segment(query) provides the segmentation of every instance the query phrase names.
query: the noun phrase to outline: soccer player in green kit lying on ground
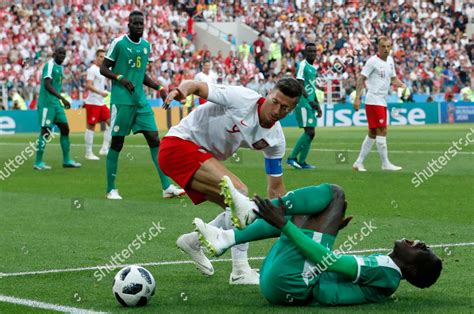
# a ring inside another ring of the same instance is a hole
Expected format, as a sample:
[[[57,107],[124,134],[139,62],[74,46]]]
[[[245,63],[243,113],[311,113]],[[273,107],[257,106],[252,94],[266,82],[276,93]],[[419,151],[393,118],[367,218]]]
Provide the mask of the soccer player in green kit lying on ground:
[[[207,224],[197,217],[194,221],[202,244],[214,257],[224,253],[226,249],[236,244],[275,237],[279,237],[272,247],[264,261],[260,271],[260,286],[262,294],[272,304],[295,306],[308,305],[346,305],[385,301],[398,289],[401,280],[405,279],[415,287],[424,288],[433,285],[441,274],[442,262],[423,241],[412,241],[404,239],[396,241],[392,252],[387,255],[377,254],[366,256],[346,255],[331,251],[339,230],[347,226],[352,217],[345,217],[346,203],[343,190],[336,185],[326,184],[301,188],[288,193],[282,198],[271,200],[264,200],[257,196],[253,197],[254,209],[249,209],[249,201],[242,198],[228,181],[223,179],[222,190],[237,217],[249,218],[248,211],[252,210],[263,219],[248,221],[245,229],[222,230]]]

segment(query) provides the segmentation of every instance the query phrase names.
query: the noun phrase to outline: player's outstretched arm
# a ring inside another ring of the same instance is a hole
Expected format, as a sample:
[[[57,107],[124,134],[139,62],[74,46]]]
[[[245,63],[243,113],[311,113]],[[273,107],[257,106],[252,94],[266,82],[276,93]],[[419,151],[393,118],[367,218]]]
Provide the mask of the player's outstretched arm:
[[[172,90],[168,95],[163,105],[163,108],[166,109],[168,108],[172,100],[175,100],[183,102],[185,101],[187,96],[192,94],[200,97],[204,99],[208,98],[209,91],[207,83],[193,80],[185,80],[180,84],[178,88]]]
[[[63,103],[65,108],[68,109],[70,108],[70,102],[62,96],[60,94],[58,91],[56,91],[52,85],[52,79],[48,77],[46,78],[45,79],[45,87],[47,91],[56,97],[60,99]]]
[[[283,201],[279,197],[279,202],[280,206],[274,206],[268,199],[264,200],[255,195],[254,200],[258,207],[258,211],[255,211],[258,215],[264,219],[270,224],[282,230],[282,231],[298,249],[306,257],[315,264],[322,264],[327,267],[327,271],[337,272],[347,276],[353,281],[357,275],[357,262],[353,255],[337,255],[320,244],[315,242],[304,234],[299,228],[285,218],[284,213],[285,211]]]

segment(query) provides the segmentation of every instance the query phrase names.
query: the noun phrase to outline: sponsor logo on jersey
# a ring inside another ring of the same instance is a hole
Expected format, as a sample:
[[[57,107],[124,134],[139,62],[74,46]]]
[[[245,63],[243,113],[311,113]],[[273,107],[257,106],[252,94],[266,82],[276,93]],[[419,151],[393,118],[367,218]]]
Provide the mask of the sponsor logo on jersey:
[[[242,121],[241,119],[240,123],[244,126],[248,127],[248,126],[243,119]]]
[[[269,143],[264,139],[262,139],[252,144],[252,147],[256,149],[256,150],[260,150],[265,148],[269,146]]]
[[[144,54],[146,55],[148,52],[146,46],[144,49]]]

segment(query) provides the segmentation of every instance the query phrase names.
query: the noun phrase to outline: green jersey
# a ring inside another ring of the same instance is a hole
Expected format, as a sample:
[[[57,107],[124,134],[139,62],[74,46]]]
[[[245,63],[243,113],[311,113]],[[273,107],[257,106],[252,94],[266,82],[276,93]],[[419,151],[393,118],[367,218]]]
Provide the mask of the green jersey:
[[[299,101],[298,106],[302,106],[309,105],[309,101],[314,101],[316,97],[316,83],[317,71],[315,67],[311,64],[304,60],[298,64],[297,68],[297,72],[296,79],[299,80],[304,80],[304,84],[308,97],[300,97]]]
[[[44,107],[61,106],[60,100],[55,96],[48,91],[45,86],[45,79],[50,78],[52,82],[52,87],[61,95],[63,72],[63,67],[55,62],[53,58],[44,65],[42,75],[40,90],[38,101],[38,106]]]
[[[118,80],[112,80],[111,98],[110,103],[121,105],[138,105],[143,106],[147,104],[146,96],[143,88],[143,84],[150,53],[150,46],[149,42],[142,38],[138,43],[133,42],[127,35],[123,35],[113,40],[108,49],[105,58],[114,62],[114,66],[112,67],[112,71],[117,74],[122,75],[133,83],[134,87],[134,92],[130,93]]]
[[[402,277],[401,271],[389,256],[377,254],[366,256],[354,256],[357,266],[357,277],[353,282],[342,274],[331,272],[325,272],[321,273],[313,291],[314,302],[326,305],[334,305],[355,304],[384,301],[394,293],[398,287]]]

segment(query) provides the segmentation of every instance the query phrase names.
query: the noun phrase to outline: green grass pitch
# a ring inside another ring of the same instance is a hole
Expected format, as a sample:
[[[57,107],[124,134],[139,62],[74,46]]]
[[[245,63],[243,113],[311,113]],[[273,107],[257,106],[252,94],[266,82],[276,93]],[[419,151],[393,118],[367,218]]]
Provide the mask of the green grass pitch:
[[[189,263],[165,263],[189,260],[175,247],[175,240],[181,234],[192,230],[191,221],[196,216],[210,221],[220,210],[210,202],[195,206],[186,198],[167,200],[162,199],[159,179],[153,167],[145,140],[141,135],[127,137],[120,159],[117,184],[124,201],[105,201],[105,158],[95,162],[84,160],[83,134],[72,134],[72,157],[83,164],[82,169],[63,169],[58,138],[46,147],[45,160],[54,170],[40,172],[32,170],[33,156],[0,183],[0,295],[95,311],[148,313],[167,312],[183,313],[308,312],[308,308],[273,307],[262,297],[257,286],[229,286],[228,279],[231,264],[228,259],[213,263],[217,273],[211,277],[204,277]],[[379,157],[374,147],[365,164],[369,172],[356,174],[351,168],[366,132],[365,128],[318,128],[308,162],[320,166],[315,170],[294,170],[285,165],[285,182],[288,190],[308,185],[326,182],[336,183],[344,187],[349,204],[348,213],[354,216],[353,222],[339,234],[336,247],[370,220],[377,228],[352,250],[366,250],[392,247],[393,241],[404,237],[423,239],[429,244],[449,244],[433,249],[443,259],[444,269],[438,282],[432,288],[421,290],[403,282],[393,298],[385,303],[344,307],[312,309],[322,313],[371,312],[412,312],[467,313],[473,311],[473,274],[472,270],[473,246],[474,145],[467,145],[436,174],[416,189],[411,182],[415,171],[421,172],[432,158],[437,158],[450,148],[452,142],[464,138],[474,124],[409,127],[390,127],[388,139],[389,156],[393,163],[404,167],[403,171],[395,173],[381,172]],[[137,309],[123,308],[117,303],[111,292],[112,279],[117,269],[98,281],[93,267],[108,263],[112,255],[125,249],[137,235],[148,231],[154,221],[164,228],[157,236],[148,240],[126,260],[125,264],[164,263],[147,266],[157,281],[157,293],[146,307]],[[265,195],[266,180],[261,152],[243,150],[224,164],[247,184],[250,192]],[[0,135],[0,165],[2,172],[5,163],[20,153],[37,134]],[[0,301],[0,313],[49,312],[45,310]],[[251,243],[249,256],[264,257],[274,240]],[[287,147],[292,148],[301,130],[286,128]],[[53,269],[69,271],[39,274],[33,272]],[[252,259],[251,266],[260,267],[262,259]],[[96,135],[95,143],[100,145],[101,135]],[[220,259],[230,258],[229,252]],[[93,149],[98,153],[98,145]]]

